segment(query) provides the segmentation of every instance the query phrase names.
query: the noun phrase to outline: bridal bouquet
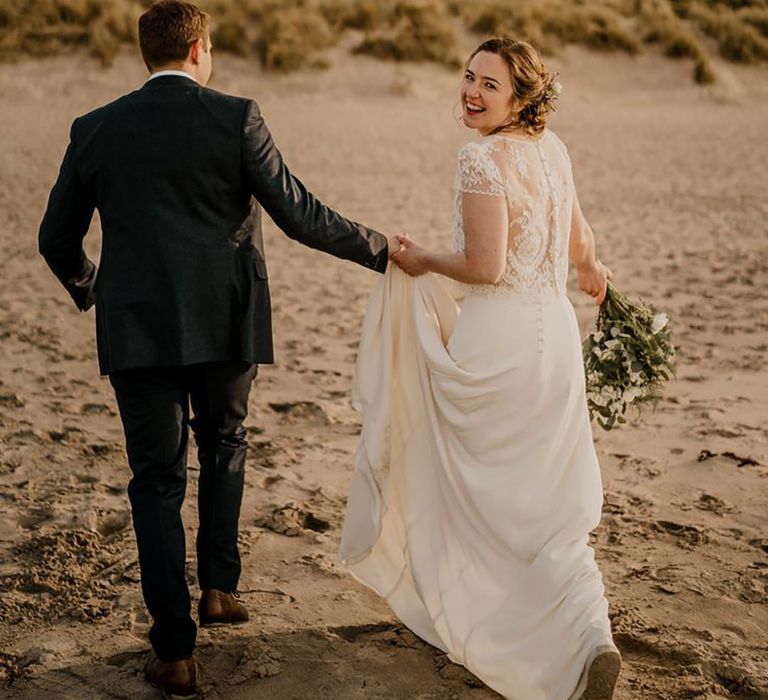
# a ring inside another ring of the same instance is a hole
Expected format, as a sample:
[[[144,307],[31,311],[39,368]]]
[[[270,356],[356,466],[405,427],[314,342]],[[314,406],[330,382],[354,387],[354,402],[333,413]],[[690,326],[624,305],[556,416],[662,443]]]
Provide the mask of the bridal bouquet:
[[[591,417],[605,430],[610,430],[617,424],[626,423],[625,415],[630,406],[640,407],[644,404],[655,404],[660,400],[662,384],[674,374],[675,349],[671,342],[667,316],[645,305],[631,301],[609,283],[606,297],[600,308],[595,329],[583,342],[587,401]]]

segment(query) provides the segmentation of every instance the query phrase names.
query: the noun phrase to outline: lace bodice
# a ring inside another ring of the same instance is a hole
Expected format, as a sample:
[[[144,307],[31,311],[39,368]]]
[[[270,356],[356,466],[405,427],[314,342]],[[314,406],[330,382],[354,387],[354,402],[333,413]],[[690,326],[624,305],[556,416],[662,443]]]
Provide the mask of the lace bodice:
[[[494,285],[466,285],[469,291],[485,294],[518,294],[538,299],[565,294],[568,265],[568,244],[574,198],[574,188],[570,160],[564,144],[553,132],[546,130],[537,141],[503,134],[491,135],[465,145],[459,152],[455,186],[456,194],[454,233],[454,252],[464,250],[464,228],[462,212],[462,198],[467,194],[506,198],[509,225],[506,268],[500,279]]]

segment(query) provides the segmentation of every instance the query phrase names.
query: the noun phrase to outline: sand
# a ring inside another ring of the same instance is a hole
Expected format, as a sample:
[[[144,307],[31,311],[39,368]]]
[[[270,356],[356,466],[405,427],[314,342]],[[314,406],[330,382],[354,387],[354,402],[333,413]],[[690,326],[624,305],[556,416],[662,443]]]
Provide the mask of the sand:
[[[616,697],[622,700],[686,698],[768,698],[768,373],[768,224],[767,142],[768,77],[764,71],[719,65],[720,83],[704,90],[690,83],[690,67],[649,56],[633,59],[571,50],[557,64],[565,90],[552,126],[570,147],[583,209],[597,233],[600,257],[613,267],[619,288],[654,303],[670,315],[679,349],[679,373],[657,410],[610,434],[595,430],[605,487],[604,516],[593,538],[624,663]],[[125,484],[129,477],[119,420],[109,384],[97,372],[92,313],[79,314],[36,253],[36,231],[75,117],[140,85],[145,72],[130,52],[105,72],[80,55],[0,66],[0,450],[0,698],[159,698],[140,676],[149,643]],[[200,682],[207,698],[401,698],[478,700],[500,697],[399,625],[385,604],[345,574],[336,556],[360,419],[350,401],[357,341],[366,301],[377,275],[299,246],[268,224],[265,234],[274,305],[277,364],[262,369],[251,399],[249,459],[241,524],[244,567],[240,590],[253,618],[242,628],[199,632]],[[451,117],[459,76],[432,66],[400,66],[347,57],[328,72],[267,77],[247,61],[218,56],[212,87],[257,98],[290,165],[317,194],[349,216],[386,231],[406,231],[427,245],[449,247],[456,148],[474,136]],[[595,306],[571,285],[582,331],[591,329]],[[192,455],[185,518],[192,544],[197,470]],[[86,241],[93,256],[99,252],[98,223]],[[189,581],[196,601],[194,559],[189,552]]]

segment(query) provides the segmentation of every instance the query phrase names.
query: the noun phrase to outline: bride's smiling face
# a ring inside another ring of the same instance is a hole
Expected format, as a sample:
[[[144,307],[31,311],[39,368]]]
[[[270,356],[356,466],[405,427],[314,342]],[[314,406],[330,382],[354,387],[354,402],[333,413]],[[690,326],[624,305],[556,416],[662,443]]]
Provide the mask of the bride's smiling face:
[[[461,86],[461,97],[464,125],[477,130],[483,135],[487,135],[495,129],[508,123],[513,112],[513,93],[509,69],[504,59],[497,54],[486,52],[480,52],[473,57],[466,69]]]

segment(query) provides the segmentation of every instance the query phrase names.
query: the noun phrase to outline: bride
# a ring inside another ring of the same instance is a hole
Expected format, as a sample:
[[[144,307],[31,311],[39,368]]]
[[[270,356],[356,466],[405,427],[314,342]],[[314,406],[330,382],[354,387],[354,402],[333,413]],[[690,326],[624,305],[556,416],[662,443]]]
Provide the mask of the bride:
[[[454,254],[430,252],[403,236],[391,267],[369,301],[360,345],[354,398],[364,420],[342,535],[341,559],[352,575],[382,596],[404,624],[505,697],[517,700],[600,700],[612,698],[622,661],[612,637],[602,577],[587,539],[601,518],[602,484],[587,410],[579,329],[565,289],[569,257],[576,269],[580,288],[601,304],[611,272],[595,258],[594,236],[582,214],[575,191],[568,152],[560,139],[545,126],[559,88],[530,44],[499,37],[485,42],[470,56],[461,88],[464,124],[482,137],[461,148],[458,159]],[[461,310],[445,286],[445,277],[458,281],[465,292]]]

